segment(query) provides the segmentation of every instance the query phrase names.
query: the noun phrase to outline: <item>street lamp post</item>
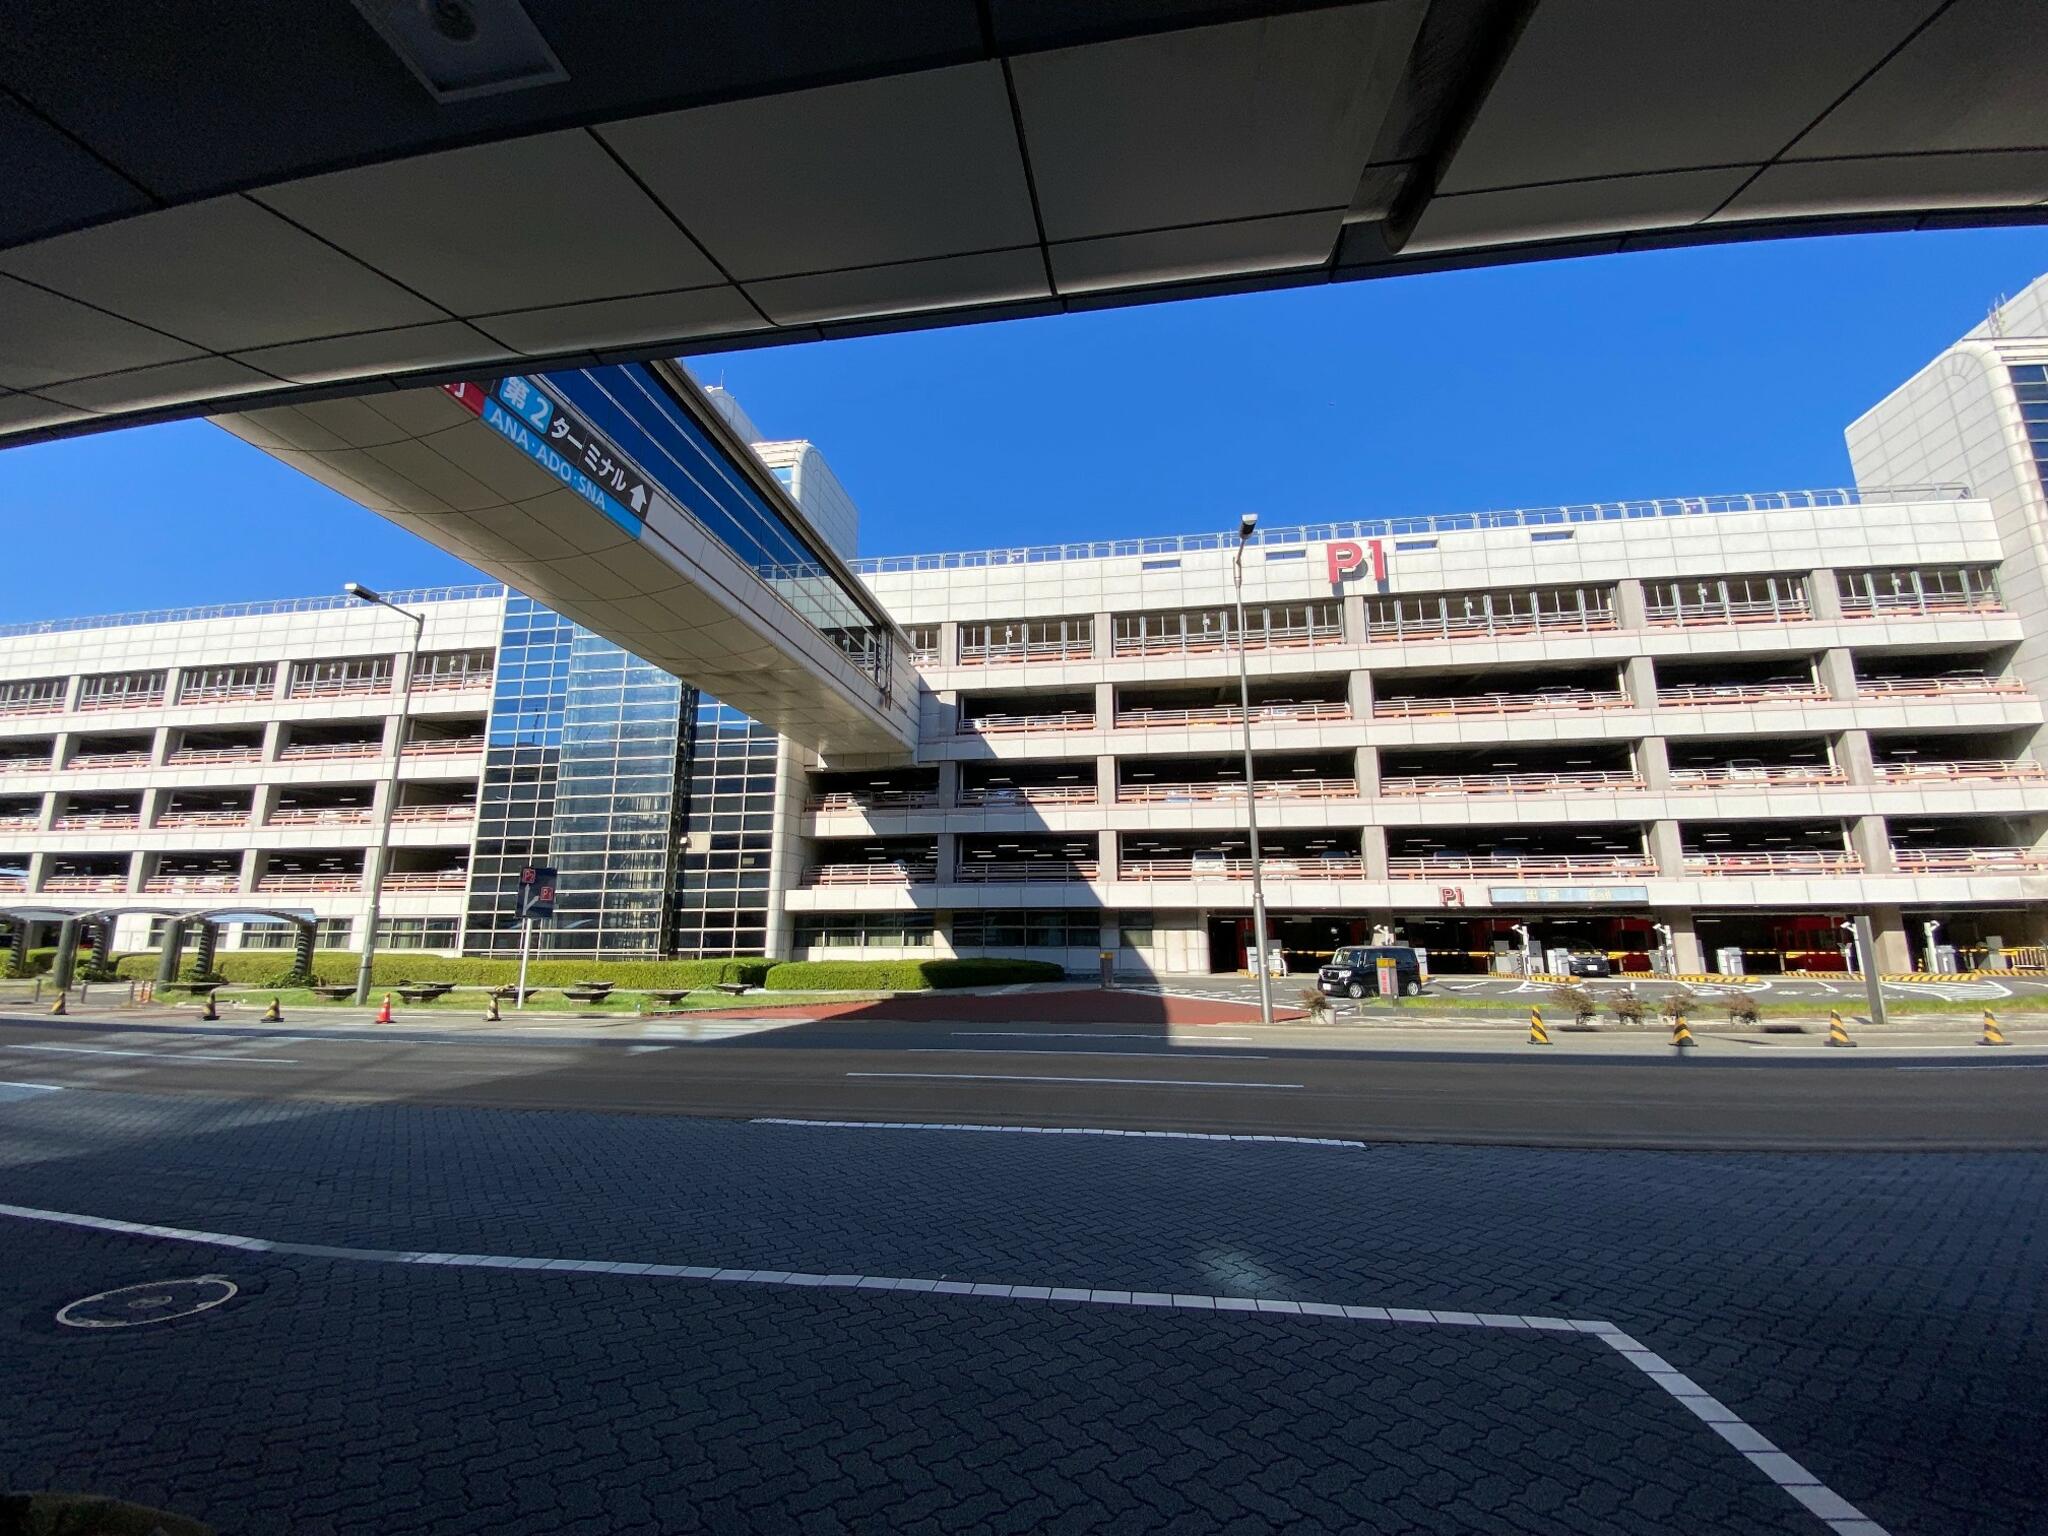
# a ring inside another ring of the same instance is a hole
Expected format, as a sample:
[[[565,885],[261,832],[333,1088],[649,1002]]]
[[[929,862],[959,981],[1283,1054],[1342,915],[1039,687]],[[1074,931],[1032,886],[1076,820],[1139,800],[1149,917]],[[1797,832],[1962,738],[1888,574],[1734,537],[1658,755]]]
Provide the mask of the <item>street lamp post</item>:
[[[1270,971],[1258,825],[1256,813],[1256,790],[1249,697],[1245,619],[1242,586],[1243,552],[1256,527],[1257,515],[1249,512],[1241,517],[1233,565],[1236,626],[1247,817],[1253,901],[1254,966],[1258,980],[1262,1023],[1273,1024]]]
[[[413,636],[401,689],[396,736],[392,750],[371,867],[365,871],[368,890],[361,956],[354,998],[357,1006],[367,1005],[371,990],[382,884],[389,856],[389,840],[408,725],[409,705],[423,634],[425,616],[400,607],[361,583],[345,583],[344,594],[360,602],[388,608],[413,623]]]

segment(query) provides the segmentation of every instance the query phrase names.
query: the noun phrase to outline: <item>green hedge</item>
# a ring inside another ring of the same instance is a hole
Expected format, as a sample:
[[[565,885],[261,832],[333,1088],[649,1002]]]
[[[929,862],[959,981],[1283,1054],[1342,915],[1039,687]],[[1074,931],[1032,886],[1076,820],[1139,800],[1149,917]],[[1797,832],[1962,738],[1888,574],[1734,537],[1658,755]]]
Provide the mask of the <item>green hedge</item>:
[[[765,985],[770,990],[863,990],[896,991],[995,985],[1062,980],[1065,973],[1061,966],[1048,962],[1001,959],[948,959],[930,960],[789,962],[775,965],[767,974]]]
[[[759,986],[773,963],[765,959],[733,958],[704,960],[634,961],[534,960],[529,967],[530,987],[557,987],[588,979],[610,981],[624,989],[704,987],[725,981]],[[517,959],[454,957],[407,951],[379,952],[372,965],[373,987],[389,987],[412,981],[448,981],[463,985],[510,985],[518,981]],[[261,987],[285,985],[293,961],[289,950],[217,952],[215,967],[232,984]],[[314,956],[314,973],[321,983],[344,984],[355,980],[361,957],[350,951],[319,951]],[[122,957],[117,973],[125,979],[147,979],[155,977],[158,954],[151,952]]]

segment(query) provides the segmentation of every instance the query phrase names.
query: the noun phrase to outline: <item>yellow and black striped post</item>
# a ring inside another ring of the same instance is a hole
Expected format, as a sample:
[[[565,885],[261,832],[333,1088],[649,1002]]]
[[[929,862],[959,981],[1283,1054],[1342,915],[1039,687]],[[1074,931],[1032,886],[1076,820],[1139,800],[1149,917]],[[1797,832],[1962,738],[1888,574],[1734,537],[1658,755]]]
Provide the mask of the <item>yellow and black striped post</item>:
[[[1548,1046],[1552,1043],[1542,1019],[1540,1008],[1532,1004],[1530,1011],[1530,1033],[1528,1043],[1532,1045]]]
[[[282,1022],[281,999],[275,993],[261,1018],[263,1022]]]
[[[1849,1036],[1841,1015],[1838,1010],[1831,1009],[1829,1030],[1826,1045],[1832,1047],[1854,1047],[1858,1043]]]
[[[494,989],[487,992],[487,1001],[486,1010],[482,1019],[487,1022],[502,1022],[498,992]]]
[[[1684,1014],[1681,1012],[1674,1015],[1674,1024],[1672,1037],[1670,1043],[1674,1048],[1692,1048],[1697,1045],[1686,1022]]]
[[[67,989],[60,988],[56,990],[54,1002],[48,1011],[51,1016],[64,1016],[68,1014],[67,999]]]
[[[2000,1029],[1992,1012],[1987,1008],[1983,1013],[1982,1024],[1982,1034],[1978,1044],[1988,1046],[2004,1046],[2010,1043]]]
[[[204,1007],[200,1017],[204,1021],[217,1021],[220,1017],[214,993],[209,989],[204,995]]]

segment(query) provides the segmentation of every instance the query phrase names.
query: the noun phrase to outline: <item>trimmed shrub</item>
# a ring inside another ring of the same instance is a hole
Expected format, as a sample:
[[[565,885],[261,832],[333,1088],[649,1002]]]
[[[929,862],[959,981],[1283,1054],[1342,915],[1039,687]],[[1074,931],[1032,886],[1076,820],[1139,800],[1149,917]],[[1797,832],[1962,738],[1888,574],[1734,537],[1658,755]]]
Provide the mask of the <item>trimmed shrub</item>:
[[[773,966],[763,984],[770,990],[857,990],[898,991],[1056,981],[1066,977],[1062,966],[1048,962],[990,958],[917,960],[788,962]]]
[[[680,989],[733,981],[759,986],[774,962],[756,957],[698,960],[534,960],[529,967],[529,988],[554,988],[585,980],[607,980],[622,988]],[[518,976],[517,958],[456,957],[409,951],[380,951],[373,962],[372,985],[389,988],[412,981],[447,981],[462,985],[514,985]],[[214,968],[233,986],[282,987],[291,984],[292,958],[291,950],[217,951]],[[319,951],[314,955],[313,972],[320,984],[345,984],[355,980],[361,956],[350,951]],[[122,957],[117,974],[126,979],[147,979],[155,976],[159,955],[150,952]]]
[[[1599,1002],[1589,989],[1569,982],[1553,986],[1548,993],[1548,1002],[1559,1011],[1570,1011],[1577,1026],[1590,1028],[1597,1024]]]
[[[1762,1014],[1760,1006],[1753,995],[1738,993],[1730,996],[1726,1004],[1730,1025],[1741,1027],[1755,1027],[1761,1023]]]
[[[1617,1024],[1628,1026],[1640,1026],[1645,1019],[1646,1007],[1644,1000],[1631,984],[1615,990],[1608,999],[1608,1004]]]

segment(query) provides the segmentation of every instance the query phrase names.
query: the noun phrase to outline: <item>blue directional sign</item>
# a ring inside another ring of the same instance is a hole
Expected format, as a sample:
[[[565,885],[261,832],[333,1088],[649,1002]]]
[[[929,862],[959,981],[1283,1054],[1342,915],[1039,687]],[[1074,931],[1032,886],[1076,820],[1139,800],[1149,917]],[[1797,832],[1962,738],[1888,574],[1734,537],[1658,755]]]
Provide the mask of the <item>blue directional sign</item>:
[[[529,376],[501,378],[479,405],[482,420],[628,533],[638,536],[653,491],[644,478],[606,438]]]

